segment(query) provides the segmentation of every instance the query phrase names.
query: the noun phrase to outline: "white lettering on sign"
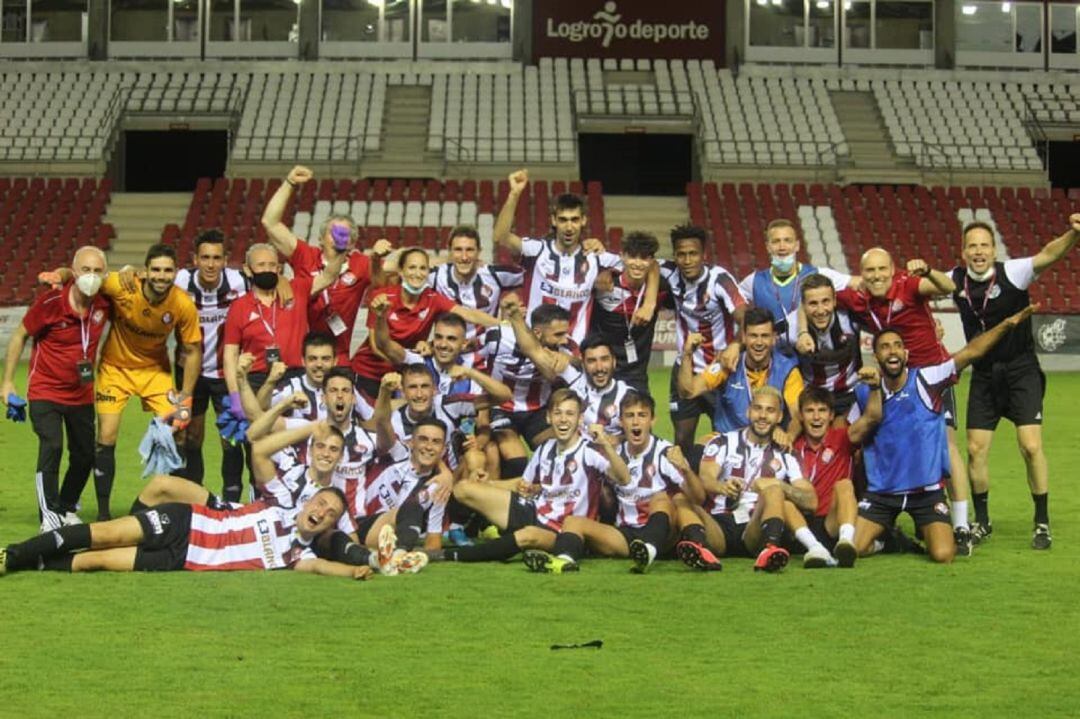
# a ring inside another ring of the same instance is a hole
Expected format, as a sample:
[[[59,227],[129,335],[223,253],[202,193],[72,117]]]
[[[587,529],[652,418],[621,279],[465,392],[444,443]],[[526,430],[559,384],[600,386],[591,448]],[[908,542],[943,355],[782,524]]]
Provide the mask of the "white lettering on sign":
[[[623,21],[621,14],[617,14],[617,4],[610,0],[604,4],[603,9],[594,14],[593,21],[562,22],[556,23],[553,18],[548,17],[546,27],[547,37],[567,40],[575,43],[590,39],[599,39],[603,48],[609,48],[613,40],[650,40],[657,44],[667,42],[704,41],[710,37],[709,26],[692,21],[684,23],[649,23],[639,19],[631,23]]]

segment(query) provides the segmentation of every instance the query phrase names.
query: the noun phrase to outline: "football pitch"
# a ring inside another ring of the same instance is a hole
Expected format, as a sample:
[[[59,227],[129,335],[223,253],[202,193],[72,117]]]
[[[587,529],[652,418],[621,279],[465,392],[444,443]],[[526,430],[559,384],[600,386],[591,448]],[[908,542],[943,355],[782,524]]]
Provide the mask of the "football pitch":
[[[628,573],[629,560],[585,560],[579,575],[531,575],[519,562],[489,565],[432,564],[419,575],[375,578],[365,583],[286,572],[75,575],[28,572],[0,578],[0,717],[58,716],[414,717],[745,716],[1075,716],[1080,705],[1080,554],[1080,502],[1074,482],[1080,462],[1080,374],[1048,375],[1045,442],[1050,465],[1053,550],[1037,553],[1029,548],[1032,507],[1012,427],[1003,423],[993,448],[991,508],[995,534],[972,556],[941,567],[913,555],[876,557],[860,561],[854,570],[803,571],[797,558],[779,575],[754,574],[750,559],[726,560],[722,573],[694,574],[676,561],[659,561],[645,577]],[[0,452],[8,472],[0,487],[0,543],[21,540],[37,531],[33,478],[37,442],[29,426],[0,424]],[[148,419],[131,405],[118,444],[114,511],[123,511],[141,486],[136,446]],[[211,490],[220,489],[218,448],[208,440],[206,462]],[[656,371],[651,380],[658,397],[667,397],[667,372]],[[602,639],[603,647],[551,650],[553,644],[578,644]],[[92,482],[84,495],[84,519],[94,515]],[[657,423],[658,434],[671,437],[666,408]]]

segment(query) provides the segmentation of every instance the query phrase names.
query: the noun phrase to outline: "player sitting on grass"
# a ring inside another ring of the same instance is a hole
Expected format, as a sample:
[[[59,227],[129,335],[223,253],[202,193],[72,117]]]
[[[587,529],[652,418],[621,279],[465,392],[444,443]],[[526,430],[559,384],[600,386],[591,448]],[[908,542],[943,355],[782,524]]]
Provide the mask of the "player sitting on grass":
[[[491,561],[508,559],[523,549],[553,550],[557,533],[569,516],[595,517],[600,482],[605,476],[624,486],[629,480],[629,473],[625,463],[605,437],[602,428],[593,428],[600,452],[580,435],[582,402],[579,396],[566,387],[552,392],[548,405],[547,419],[555,436],[542,444],[529,460],[522,478],[494,481],[478,479],[459,482],[453,490],[458,501],[483,515],[503,533],[498,538],[478,546],[453,548],[444,551],[444,559],[460,561]],[[560,572],[565,560],[552,557],[549,571]]]
[[[728,555],[749,557],[757,554],[754,570],[778,571],[788,564],[789,552],[782,546],[785,526],[783,515],[784,500],[789,499],[802,511],[814,511],[818,500],[813,486],[803,478],[797,459],[773,441],[773,436],[782,416],[783,399],[779,390],[768,385],[754,389],[748,413],[750,424],[746,428],[714,436],[704,447],[700,472],[705,491],[711,495],[704,508],[678,496],[676,501],[682,538],[676,548],[679,558],[691,568],[706,570],[721,569],[717,557]],[[819,544],[807,553],[804,566],[822,566],[835,561],[824,547]]]
[[[790,501],[785,502],[785,523],[794,533],[796,539],[810,551],[819,543],[831,549],[840,567],[853,567],[857,555],[854,544],[854,526],[857,514],[857,500],[852,480],[853,456],[857,447],[873,430],[881,416],[880,392],[872,392],[866,411],[854,424],[833,427],[835,399],[829,390],[815,386],[808,386],[799,397],[802,433],[794,442],[792,452],[799,460],[803,475],[811,482],[817,495],[817,509],[812,513],[804,513]],[[880,376],[876,368],[861,368],[858,374],[860,380],[873,390],[880,388]]]
[[[622,401],[620,411],[622,430],[626,438],[617,451],[629,469],[630,481],[626,484],[615,484],[614,489],[618,502],[617,524],[613,526],[588,517],[570,516],[565,519],[562,530],[555,540],[553,555],[566,563],[560,565],[563,572],[574,570],[587,547],[599,556],[629,557],[633,560],[632,573],[645,573],[659,553],[673,543],[672,520],[675,510],[669,494],[682,490],[698,505],[705,499],[704,489],[679,448],[651,433],[655,418],[655,402],[651,397],[631,391]],[[524,557],[526,564],[535,571],[547,571],[558,564],[549,553],[538,550],[527,550]]]
[[[104,522],[67,526],[0,550],[0,576],[10,571],[41,569],[77,572],[92,571],[259,570],[286,569],[366,580],[373,570],[366,566],[352,566],[315,557],[312,545],[316,537],[333,527],[345,513],[345,498],[336,488],[322,488],[305,500],[298,510],[258,503],[231,510],[215,510],[199,504],[169,503],[135,515]]]

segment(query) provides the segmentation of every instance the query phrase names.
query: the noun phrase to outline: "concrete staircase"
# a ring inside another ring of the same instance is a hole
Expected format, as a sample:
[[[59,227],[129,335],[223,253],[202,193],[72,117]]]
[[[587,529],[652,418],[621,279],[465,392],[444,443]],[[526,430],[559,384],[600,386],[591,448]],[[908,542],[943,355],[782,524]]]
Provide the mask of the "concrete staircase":
[[[670,230],[674,225],[688,222],[689,212],[686,197],[656,196],[609,196],[604,197],[605,222],[608,227],[622,227],[625,235],[632,231],[644,231],[655,235],[660,242],[660,255],[666,257],[671,256],[670,241]]]
[[[144,264],[146,251],[150,245],[160,241],[164,226],[171,223],[183,225],[192,197],[192,193],[125,193],[113,192],[104,221],[113,225],[117,234],[109,254],[109,264],[111,269],[118,269],[127,263],[140,267]],[[179,258],[181,266],[188,264],[191,258]]]
[[[839,182],[844,183],[919,183],[922,175],[910,159],[901,159],[897,157],[891,144],[887,130],[872,92],[834,91],[829,94],[850,150],[849,163],[845,166],[841,164]]]
[[[441,155],[427,153],[426,147],[431,101],[431,88],[427,86],[389,86],[387,90],[383,121],[382,148],[377,152],[365,152],[362,161],[362,171],[365,176],[414,178],[437,177],[441,175],[443,166]]]

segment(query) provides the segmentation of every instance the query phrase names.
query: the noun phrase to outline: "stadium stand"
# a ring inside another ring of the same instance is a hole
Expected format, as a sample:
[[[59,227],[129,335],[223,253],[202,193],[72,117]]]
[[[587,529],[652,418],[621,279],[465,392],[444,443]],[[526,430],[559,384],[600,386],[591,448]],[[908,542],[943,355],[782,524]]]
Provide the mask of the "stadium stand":
[[[74,250],[79,246],[91,244],[107,250],[115,234],[112,226],[102,222],[110,198],[111,181],[91,178],[54,178],[0,177],[0,299],[0,305],[24,304],[34,297],[37,272],[69,264]]]

